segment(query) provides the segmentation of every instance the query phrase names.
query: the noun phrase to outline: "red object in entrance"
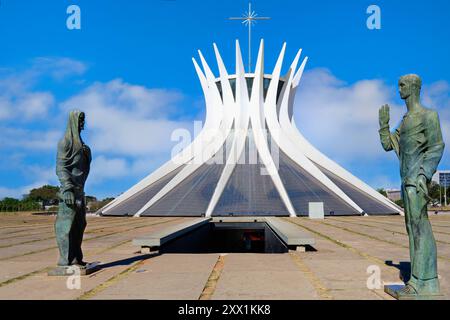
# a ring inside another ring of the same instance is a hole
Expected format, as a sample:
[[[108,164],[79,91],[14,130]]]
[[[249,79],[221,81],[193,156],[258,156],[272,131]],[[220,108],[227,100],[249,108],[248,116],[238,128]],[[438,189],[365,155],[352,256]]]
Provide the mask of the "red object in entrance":
[[[252,241],[264,241],[264,234],[259,232],[249,231],[244,231],[244,238],[250,239]]]

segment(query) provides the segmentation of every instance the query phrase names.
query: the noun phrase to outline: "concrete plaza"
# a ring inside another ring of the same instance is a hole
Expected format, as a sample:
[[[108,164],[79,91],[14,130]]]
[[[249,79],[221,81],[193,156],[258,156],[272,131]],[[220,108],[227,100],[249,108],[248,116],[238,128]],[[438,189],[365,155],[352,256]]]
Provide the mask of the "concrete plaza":
[[[392,299],[381,289],[368,289],[367,283],[376,284],[375,277],[379,269],[381,280],[386,283],[399,282],[400,269],[408,269],[408,242],[402,216],[376,217],[330,217],[323,220],[310,220],[306,218],[285,218],[290,222],[299,225],[316,238],[315,251],[295,251],[283,254],[231,253],[227,254],[142,254],[138,247],[132,245],[132,239],[190,219],[173,217],[161,218],[128,218],[88,217],[88,224],[83,245],[86,261],[101,261],[102,269],[94,274],[81,277],[81,289],[67,289],[67,277],[48,277],[47,272],[57,262],[57,249],[53,230],[54,216],[39,216],[27,214],[0,214],[0,299],[257,299]],[[446,299],[450,299],[450,215],[439,215],[430,216],[438,247],[438,262],[442,293]]]

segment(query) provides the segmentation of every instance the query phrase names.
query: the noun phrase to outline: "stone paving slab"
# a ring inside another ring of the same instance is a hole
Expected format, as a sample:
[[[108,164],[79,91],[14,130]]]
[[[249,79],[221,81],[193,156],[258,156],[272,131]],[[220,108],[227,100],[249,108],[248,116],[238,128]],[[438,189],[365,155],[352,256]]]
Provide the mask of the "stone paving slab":
[[[295,265],[288,254],[228,254],[225,259],[225,266],[212,299],[228,300],[229,299],[253,299],[257,300],[272,299],[318,299],[320,298],[313,286],[300,271]]]
[[[124,232],[118,232],[112,235],[91,242],[89,241],[83,243],[84,252],[87,261],[92,261],[102,258],[97,254],[113,246],[126,242],[128,242],[128,247],[123,245],[113,249],[117,252],[121,254],[118,258],[123,259],[131,257],[136,251],[134,246],[131,246],[131,239],[133,235],[148,232],[165,224],[176,223],[178,219],[168,218],[153,222],[160,223],[143,228],[138,230],[134,229]],[[49,250],[34,254],[20,256],[10,259],[0,261],[0,267],[3,272],[0,272],[0,290],[3,282],[26,275],[35,271],[43,269],[50,266],[54,266],[57,260],[57,248],[54,247]],[[149,225],[147,221],[144,225]],[[107,259],[103,261],[108,261],[108,257]],[[19,283],[26,283],[22,281]]]
[[[124,280],[112,285],[95,296],[95,299],[159,299],[163,300],[170,299],[181,299],[194,300],[198,299],[202,292],[205,284],[218,258],[217,254],[168,254],[155,257],[140,265],[138,269],[134,271]],[[123,296],[126,291],[126,297]]]
[[[80,277],[80,288],[70,289],[67,286],[68,277],[49,277],[44,271],[38,274],[21,281],[17,281],[10,285],[6,286],[0,287],[0,299],[14,299],[9,295],[12,291],[22,299],[29,299],[33,300],[40,299],[56,300],[67,299],[77,299],[86,292],[104,283],[109,279],[127,268],[134,263],[148,257],[144,255],[133,255],[127,259],[123,259],[123,255],[112,253],[99,255],[99,259],[108,266],[93,274],[86,276]]]
[[[306,218],[286,218],[290,223],[299,224],[315,237],[314,251],[279,254],[252,254],[230,253],[225,256],[219,277],[213,273],[219,254],[182,254],[142,255],[137,247],[132,245],[132,239],[191,219],[170,217],[160,218],[126,218],[88,217],[88,226],[83,247],[88,261],[100,261],[106,265],[100,272],[81,278],[81,289],[68,290],[65,277],[47,277],[45,268],[53,266],[57,258],[57,249],[53,234],[54,216],[0,215],[0,299],[198,299],[210,283],[214,285],[207,297],[214,299],[393,299],[381,289],[370,290],[366,287],[369,266],[378,266],[384,282],[399,282],[399,263],[409,261],[408,251],[403,216],[377,217],[332,217],[319,221],[312,221]],[[450,215],[430,216],[438,244],[438,265],[444,299],[450,299],[450,284],[447,276],[450,272]]]
[[[403,243],[391,244],[384,242],[389,241],[384,234],[378,234],[379,230],[375,228],[370,232],[366,231],[366,235],[359,227],[351,227],[345,226],[346,230],[339,228],[339,223],[330,218],[320,222],[314,222],[307,220],[300,220],[305,227],[312,229],[325,235],[332,235],[334,239],[370,256],[380,260],[378,263],[371,263],[380,267],[382,271],[382,281],[393,282],[398,281],[399,270],[395,266],[386,268],[386,262],[390,260],[397,266],[400,262],[409,262],[409,253],[407,247],[402,247]],[[447,284],[447,275],[450,270],[450,265],[447,260],[438,259],[438,271],[441,278],[441,289],[447,298],[450,298],[450,289]],[[351,217],[347,221],[364,221],[364,217]],[[442,245],[438,244],[438,254],[442,254]],[[407,246],[407,239],[405,235],[404,241],[404,245]],[[374,237],[380,238],[378,240],[372,239]],[[398,221],[403,221],[400,216]],[[353,232],[361,233],[362,235]]]

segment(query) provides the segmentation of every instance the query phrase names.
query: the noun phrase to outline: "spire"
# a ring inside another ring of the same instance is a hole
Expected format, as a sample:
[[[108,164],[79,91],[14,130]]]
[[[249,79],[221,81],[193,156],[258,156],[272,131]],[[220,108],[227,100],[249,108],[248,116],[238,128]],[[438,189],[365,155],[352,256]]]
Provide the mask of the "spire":
[[[253,11],[252,10],[251,4],[249,1],[249,7],[248,12],[245,12],[242,17],[230,17],[229,20],[242,20],[242,23],[246,26],[248,26],[248,72],[251,73],[251,31],[252,25],[256,23],[258,19],[259,20],[268,20],[272,18],[268,17],[258,17],[258,14]]]

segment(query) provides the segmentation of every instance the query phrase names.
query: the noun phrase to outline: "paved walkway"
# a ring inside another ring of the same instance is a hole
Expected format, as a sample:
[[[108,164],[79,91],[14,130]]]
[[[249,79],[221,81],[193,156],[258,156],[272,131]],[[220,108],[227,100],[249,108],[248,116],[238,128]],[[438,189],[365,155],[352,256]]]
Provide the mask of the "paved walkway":
[[[53,232],[54,216],[9,215],[1,214],[0,219],[0,299],[392,299],[380,289],[367,289],[368,269],[378,271],[383,282],[399,282],[399,267],[407,265],[408,257],[407,238],[402,217],[334,217],[319,221],[313,221],[306,218],[285,218],[290,222],[301,226],[316,237],[315,251],[274,254],[142,254],[131,244],[132,239],[158,229],[177,224],[189,218],[123,218],[89,217],[83,248],[87,261],[101,261],[104,267],[99,272],[81,278],[81,289],[67,289],[67,277],[48,277],[46,273],[57,261],[57,250]],[[446,298],[450,299],[450,215],[438,215],[430,217],[438,246],[438,261],[442,290]]]

